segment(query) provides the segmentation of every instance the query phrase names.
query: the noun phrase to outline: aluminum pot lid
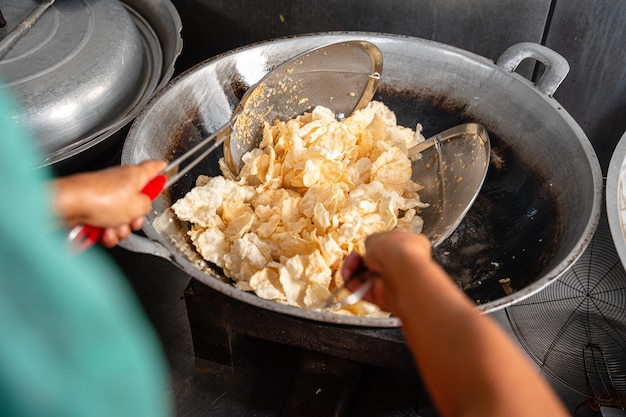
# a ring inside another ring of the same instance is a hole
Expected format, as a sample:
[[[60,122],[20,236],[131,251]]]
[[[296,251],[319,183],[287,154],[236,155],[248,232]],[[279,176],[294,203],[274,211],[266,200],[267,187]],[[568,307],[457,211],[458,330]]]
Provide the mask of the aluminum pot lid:
[[[139,103],[154,91],[159,81],[162,69],[162,55],[157,43],[149,41],[155,37],[146,23],[136,21],[141,18],[122,2],[115,0],[82,0],[78,1],[57,1],[42,14],[25,34],[18,39],[0,60],[0,74],[4,87],[10,90],[22,109],[17,119],[30,129],[47,160],[62,159],[65,150],[94,139],[113,127],[138,107]],[[31,0],[5,0],[0,7],[7,23],[0,31],[0,42],[8,37],[23,20],[32,17],[32,13],[42,2]]]
[[[605,187],[607,216],[612,237],[618,254],[622,263],[626,268],[626,133],[624,133],[613,152],[607,173],[606,183]]]

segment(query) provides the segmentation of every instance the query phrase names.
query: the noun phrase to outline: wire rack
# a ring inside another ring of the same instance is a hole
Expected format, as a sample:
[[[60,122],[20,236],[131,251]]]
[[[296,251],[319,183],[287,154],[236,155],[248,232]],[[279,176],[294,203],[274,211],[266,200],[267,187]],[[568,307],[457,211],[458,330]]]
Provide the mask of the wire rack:
[[[522,346],[545,372],[574,391],[593,399],[600,405],[618,406],[622,409],[626,395],[626,272],[615,249],[606,217],[603,216],[589,246],[572,267],[555,282],[536,294],[506,309],[508,318],[514,333]]]

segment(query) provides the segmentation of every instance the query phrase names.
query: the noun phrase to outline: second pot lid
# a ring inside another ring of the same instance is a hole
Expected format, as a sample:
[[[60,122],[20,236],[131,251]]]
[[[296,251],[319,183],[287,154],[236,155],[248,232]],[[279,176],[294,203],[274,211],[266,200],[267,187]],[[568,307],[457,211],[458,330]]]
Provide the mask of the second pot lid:
[[[30,30],[25,33],[0,60],[0,77],[4,85],[13,94],[21,108],[18,120],[30,129],[43,153],[49,155],[66,147],[96,136],[129,113],[146,94],[151,94],[159,80],[162,61],[144,47],[141,34],[124,4],[116,0],[81,0],[77,1],[58,1],[43,13]],[[0,40],[4,38],[39,5],[40,1],[22,0],[3,0],[1,10],[8,24],[0,32]]]
[[[626,267],[626,133],[624,133],[613,152],[608,169],[605,188],[606,200],[606,208],[608,221],[615,247],[620,258],[622,265]]]

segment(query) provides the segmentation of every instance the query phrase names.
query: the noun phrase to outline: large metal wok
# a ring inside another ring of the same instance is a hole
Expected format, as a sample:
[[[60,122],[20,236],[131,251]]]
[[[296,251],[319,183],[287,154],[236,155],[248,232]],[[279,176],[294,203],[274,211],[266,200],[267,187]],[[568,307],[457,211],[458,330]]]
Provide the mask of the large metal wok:
[[[552,96],[570,67],[559,54],[537,44],[517,44],[508,49],[496,63],[471,53],[438,43],[401,36],[351,32],[307,35],[269,41],[238,49],[205,61],[176,78],[150,102],[132,125],[123,149],[122,163],[136,163],[150,158],[171,160],[226,122],[245,91],[272,68],[295,55],[318,46],[350,39],[362,39],[376,44],[383,53],[384,69],[376,97],[396,112],[399,123],[409,127],[422,122],[426,137],[462,122],[476,121],[487,127],[492,141],[492,164],[479,197],[458,230],[436,250],[435,255],[482,311],[489,312],[505,307],[536,293],[569,268],[583,251],[594,232],[599,218],[602,184],[601,171],[595,154],[583,131]],[[396,327],[401,323],[394,317],[383,319],[343,316],[306,310],[272,302],[238,290],[213,267],[202,260],[185,237],[186,226],[168,216],[168,207],[193,187],[198,174],[219,175],[218,154],[210,157],[154,202],[154,210],[143,229],[147,238],[134,235],[122,245],[128,249],[166,258],[194,278],[231,297],[272,311],[324,322],[375,327]],[[536,58],[545,64],[545,72],[536,84],[513,72],[524,58]]]

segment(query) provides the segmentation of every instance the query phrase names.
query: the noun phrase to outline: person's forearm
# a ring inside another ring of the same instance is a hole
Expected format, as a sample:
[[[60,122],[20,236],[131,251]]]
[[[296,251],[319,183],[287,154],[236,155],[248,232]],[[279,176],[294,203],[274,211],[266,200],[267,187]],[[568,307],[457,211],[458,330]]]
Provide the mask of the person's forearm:
[[[463,294],[434,261],[412,265],[410,258],[407,265],[399,264],[395,273],[406,274],[407,284],[397,296],[398,315],[402,319],[405,336],[414,353],[418,367],[432,397],[443,416],[471,415],[490,416],[504,415],[509,416],[566,416],[566,412],[552,391],[536,370],[502,330],[489,317],[480,315],[472,301]],[[421,268],[422,273],[420,279],[409,279],[413,268]]]

